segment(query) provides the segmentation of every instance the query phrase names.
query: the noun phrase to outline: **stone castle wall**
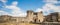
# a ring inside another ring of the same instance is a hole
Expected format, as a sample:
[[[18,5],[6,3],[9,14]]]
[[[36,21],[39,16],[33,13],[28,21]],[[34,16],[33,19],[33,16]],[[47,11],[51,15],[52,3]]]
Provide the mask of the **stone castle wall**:
[[[33,21],[39,22],[43,22],[43,20],[44,18],[42,13],[40,12],[34,12],[30,10],[28,11],[27,12],[27,17],[23,18],[24,17],[20,18],[22,17],[15,17],[18,23],[18,21],[22,21],[25,22],[23,21],[28,22],[35,22]]]

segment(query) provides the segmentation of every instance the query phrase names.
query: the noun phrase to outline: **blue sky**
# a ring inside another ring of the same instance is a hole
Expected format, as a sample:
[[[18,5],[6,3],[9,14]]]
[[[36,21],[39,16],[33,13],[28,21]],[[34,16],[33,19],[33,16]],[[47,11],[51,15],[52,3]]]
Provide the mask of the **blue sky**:
[[[60,6],[60,0],[0,0],[0,15],[6,15],[7,14],[12,15],[16,16],[14,15],[20,16],[18,15],[23,16],[27,15],[26,14],[27,9],[28,10],[32,10],[36,12],[44,11],[43,12],[43,14],[46,15],[53,12],[60,12],[59,10]],[[5,12],[5,13],[4,14],[4,12]]]
[[[16,0],[18,3],[18,5],[17,6],[25,11],[30,10],[36,10],[36,8],[41,8],[45,3],[41,0]],[[11,5],[12,2],[15,1],[15,0],[8,0],[7,5]]]

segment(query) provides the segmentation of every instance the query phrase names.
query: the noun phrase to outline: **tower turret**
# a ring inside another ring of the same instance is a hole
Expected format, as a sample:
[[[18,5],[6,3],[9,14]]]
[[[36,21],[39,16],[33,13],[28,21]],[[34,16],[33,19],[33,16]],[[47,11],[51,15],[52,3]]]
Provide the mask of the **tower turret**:
[[[34,21],[33,20],[33,13],[35,13],[31,10],[28,10],[27,13],[28,22]]]

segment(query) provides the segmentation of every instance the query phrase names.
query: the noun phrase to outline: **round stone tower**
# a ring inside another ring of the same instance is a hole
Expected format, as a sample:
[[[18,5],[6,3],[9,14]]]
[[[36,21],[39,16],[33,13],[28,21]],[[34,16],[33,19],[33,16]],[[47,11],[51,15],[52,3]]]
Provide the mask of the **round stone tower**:
[[[28,22],[32,22],[33,20],[33,13],[35,13],[31,10],[28,10],[27,13],[27,18]]]

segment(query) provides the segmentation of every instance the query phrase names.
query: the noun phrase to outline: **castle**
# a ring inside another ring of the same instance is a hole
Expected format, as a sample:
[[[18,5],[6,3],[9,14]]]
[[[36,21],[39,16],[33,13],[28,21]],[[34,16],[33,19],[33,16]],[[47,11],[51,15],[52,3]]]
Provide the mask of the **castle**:
[[[34,12],[32,10],[29,10],[27,11],[27,16],[26,17],[12,17],[7,15],[5,16],[0,17],[0,20],[2,20],[1,18],[3,18],[3,20],[6,20],[10,22],[15,23],[15,22],[19,22],[20,23],[20,22],[37,22],[37,23],[40,23],[40,22],[60,22],[60,13],[57,12],[51,13],[48,15],[47,16],[43,16],[43,12],[41,11],[40,12]],[[10,18],[10,19],[9,19]],[[8,20],[7,20],[8,19]]]
[[[49,15],[45,16],[44,16],[42,11],[38,12],[33,12],[32,10],[28,10],[27,12],[27,16],[25,17],[12,17],[12,18],[17,20],[14,22],[38,22],[36,23],[43,22],[60,22],[60,13],[58,12],[50,13]]]
[[[5,20],[7,17],[8,19],[11,18],[11,21],[9,22],[43,22],[44,18],[41,10],[41,12],[33,12],[32,10],[28,10],[27,12],[27,16],[25,17],[10,17],[6,15],[7,16],[3,16]]]
[[[48,14],[50,15],[44,16],[42,11],[38,12],[35,12],[31,10],[28,10],[27,12],[27,16],[25,17],[13,17],[8,15],[4,15],[0,16],[0,24],[3,25],[38,25],[36,24],[41,25],[60,25],[60,12],[55,12]],[[1,24],[2,23],[4,24]]]
[[[15,23],[16,22],[43,22],[44,18],[41,10],[41,12],[33,12],[32,10],[28,10],[27,12],[27,16],[25,17],[12,17],[12,19],[16,19]]]

